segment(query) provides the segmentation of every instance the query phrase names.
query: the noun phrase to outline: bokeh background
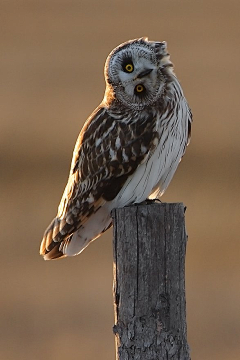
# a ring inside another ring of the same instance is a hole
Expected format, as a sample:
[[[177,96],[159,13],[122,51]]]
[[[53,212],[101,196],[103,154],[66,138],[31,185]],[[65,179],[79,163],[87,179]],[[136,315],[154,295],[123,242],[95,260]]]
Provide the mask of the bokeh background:
[[[112,229],[77,257],[54,262],[44,262],[38,254],[39,245],[43,232],[55,213],[67,179],[74,143],[85,120],[101,100],[104,92],[103,66],[108,53],[121,42],[146,35],[152,40],[167,40],[173,62],[194,116],[193,132],[191,144],[172,182],[162,200],[168,202],[183,202],[187,205],[186,224],[189,237],[186,264],[186,276],[188,339],[194,360],[240,360],[240,253],[239,230],[240,146],[239,67],[240,51],[239,0],[166,1],[84,0],[15,0],[0,0],[0,74],[0,117],[1,235],[0,360],[37,360],[114,359],[114,350],[112,294]]]

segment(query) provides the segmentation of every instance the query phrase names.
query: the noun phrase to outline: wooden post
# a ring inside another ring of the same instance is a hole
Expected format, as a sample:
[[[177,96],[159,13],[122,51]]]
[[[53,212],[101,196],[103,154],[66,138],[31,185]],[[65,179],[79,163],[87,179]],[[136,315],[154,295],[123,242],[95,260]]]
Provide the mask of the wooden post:
[[[116,360],[190,360],[189,349],[187,342],[187,337],[185,291],[185,255],[187,238],[185,228],[184,213],[185,209],[183,203],[153,203],[145,205],[137,205],[113,210],[114,236],[113,244],[114,254],[114,302],[115,322],[114,329],[116,344]]]

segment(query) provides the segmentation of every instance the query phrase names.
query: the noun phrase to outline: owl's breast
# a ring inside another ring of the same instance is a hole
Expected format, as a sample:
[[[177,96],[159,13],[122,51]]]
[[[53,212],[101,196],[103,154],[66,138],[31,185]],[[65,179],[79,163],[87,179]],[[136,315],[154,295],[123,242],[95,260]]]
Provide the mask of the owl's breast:
[[[118,194],[112,202],[111,208],[122,207],[135,203],[140,203],[148,198],[154,198],[163,195],[169,184],[185,151],[188,133],[187,128],[188,119],[187,114],[187,107],[185,108],[177,107],[175,112],[170,115],[166,113],[166,116],[162,116],[157,123],[157,130],[159,133],[159,143],[146,160],[146,161],[139,165],[135,172],[129,176],[125,183]]]

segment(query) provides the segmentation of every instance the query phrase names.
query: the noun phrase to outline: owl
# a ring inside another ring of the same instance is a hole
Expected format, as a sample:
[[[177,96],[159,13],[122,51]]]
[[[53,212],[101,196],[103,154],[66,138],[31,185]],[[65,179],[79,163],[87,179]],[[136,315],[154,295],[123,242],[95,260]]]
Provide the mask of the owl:
[[[89,243],[97,238],[112,225],[111,213],[112,209],[143,202],[147,199],[153,199],[162,195],[168,186],[186,149],[190,138],[192,115],[179,82],[176,78],[167,48],[166,42],[148,41],[148,37],[128,41],[115,48],[108,56],[105,64],[104,73],[106,84],[105,94],[101,103],[93,112],[85,123],[80,133],[75,146],[68,181],[59,206],[57,215],[46,230],[40,248],[40,254],[47,260],[77,255],[83,251]]]

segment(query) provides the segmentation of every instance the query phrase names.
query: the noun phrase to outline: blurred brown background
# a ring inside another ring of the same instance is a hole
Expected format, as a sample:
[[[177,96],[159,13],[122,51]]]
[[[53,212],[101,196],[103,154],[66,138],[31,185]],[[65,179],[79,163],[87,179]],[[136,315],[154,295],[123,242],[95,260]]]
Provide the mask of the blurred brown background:
[[[120,43],[136,37],[147,36],[152,40],[166,40],[179,78],[194,115],[192,142],[169,188],[162,200],[168,202],[183,202],[187,205],[186,222],[189,237],[187,253],[186,276],[188,335],[193,360],[240,360],[240,263],[239,220],[240,146],[239,137],[240,123],[239,90],[240,28],[239,24],[240,0],[165,1],[57,0],[25,1],[1,0],[0,4],[1,50],[0,63],[1,135],[0,148],[1,172],[1,281],[0,360],[39,360],[114,359],[114,350],[112,294],[112,229],[77,257],[53,262],[44,262],[37,253],[43,232],[55,213],[67,179],[73,147],[82,124],[101,100],[104,92],[103,66],[108,53]]]

